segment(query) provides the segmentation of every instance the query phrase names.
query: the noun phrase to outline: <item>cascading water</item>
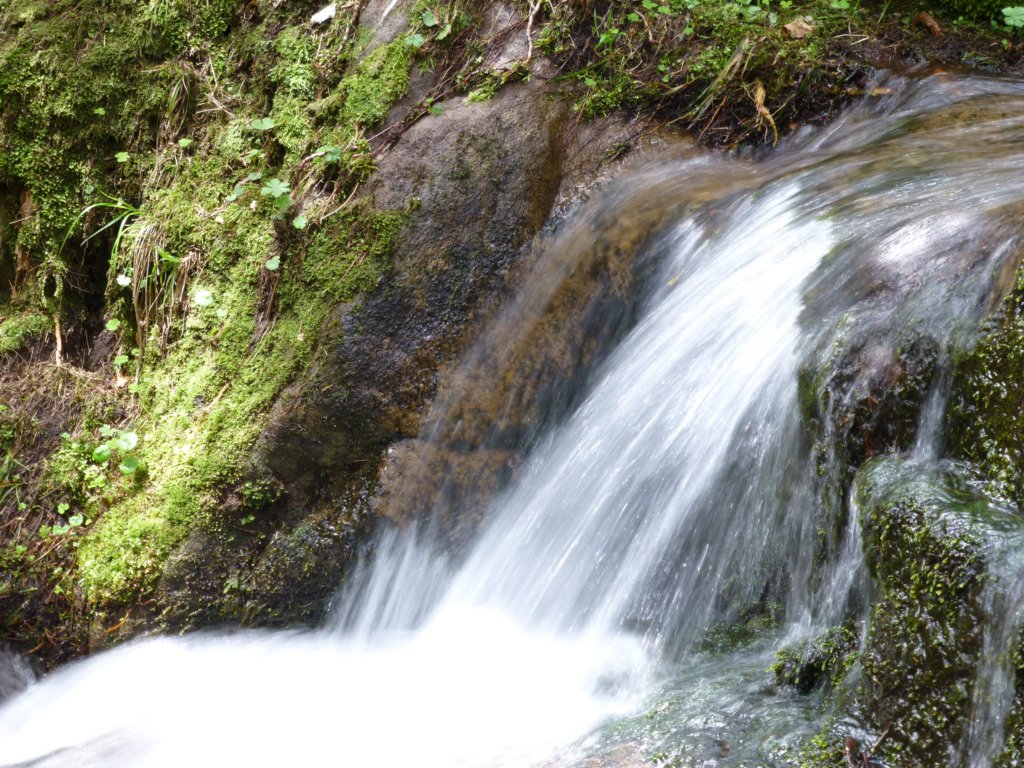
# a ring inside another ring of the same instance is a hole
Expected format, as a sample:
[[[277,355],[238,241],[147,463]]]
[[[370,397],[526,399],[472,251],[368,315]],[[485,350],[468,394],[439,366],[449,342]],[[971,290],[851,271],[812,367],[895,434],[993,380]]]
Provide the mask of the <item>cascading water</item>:
[[[817,728],[816,700],[770,689],[763,673],[777,644],[836,623],[857,610],[866,585],[855,518],[838,525],[838,540],[823,548],[818,529],[844,519],[841,498],[826,520],[819,466],[844,471],[810,449],[796,383],[800,368],[826,369],[857,337],[861,364],[852,381],[888,364],[885,351],[912,332],[929,340],[939,361],[912,446],[922,461],[940,455],[945,359],[974,330],[1015,250],[1015,234],[1000,234],[1001,217],[1024,198],[1024,88],[991,79],[926,79],[888,83],[894,94],[851,110],[830,128],[798,138],[763,163],[692,160],[656,172],[681,181],[658,189],[694,202],[656,241],[665,258],[654,267],[631,328],[591,372],[572,412],[561,414],[487,512],[482,530],[458,563],[434,551],[414,530],[387,532],[340,598],[332,627],[316,633],[243,633],[141,642],[60,671],[7,703],[0,713],[0,764],[62,765],[311,764],[454,766],[576,765],[598,754],[602,764],[637,764],[650,759],[686,764],[792,764],[797,740]],[[699,649],[707,630],[768,599],[785,604],[786,625],[752,644],[718,653]],[[970,762],[984,764],[1002,725],[971,731]],[[1008,695],[997,664],[979,688],[979,702]],[[620,191],[650,207],[668,203],[627,180]],[[1006,643],[1018,625],[1003,622],[985,640]],[[1011,588],[992,601],[1017,599]],[[498,322],[516,326],[514,312]]]

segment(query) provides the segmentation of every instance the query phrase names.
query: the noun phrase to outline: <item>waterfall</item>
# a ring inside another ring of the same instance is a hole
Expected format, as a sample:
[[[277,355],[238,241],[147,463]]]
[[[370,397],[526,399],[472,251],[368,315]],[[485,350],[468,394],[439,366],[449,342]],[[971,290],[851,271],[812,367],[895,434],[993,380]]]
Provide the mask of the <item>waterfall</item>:
[[[889,96],[864,101],[825,129],[805,132],[765,159],[698,158],[647,171],[641,184],[624,178],[614,202],[679,210],[676,220],[650,237],[636,306],[578,379],[579,389],[527,444],[529,455],[487,507],[472,512],[483,521],[470,544],[455,557],[438,548],[427,510],[417,524],[383,530],[372,554],[343,585],[328,626],[317,632],[243,632],[141,641],[59,670],[0,708],[0,765],[209,765],[544,766],[637,763],[664,748],[684,765],[712,765],[728,754],[766,764],[791,765],[795,741],[815,730],[820,702],[766,689],[763,675],[776,646],[865,611],[866,580],[858,526],[826,478],[846,471],[827,438],[813,450],[797,385],[803,370],[832,371],[854,355],[847,393],[892,365],[892,350],[902,344],[926,344],[937,361],[907,451],[926,463],[940,457],[950,352],[974,334],[1014,253],[1004,216],[1024,199],[1024,88],[996,80],[934,77],[888,81]],[[763,642],[715,654],[702,647],[709,631],[769,602],[781,607],[783,625]],[[999,739],[1009,694],[1006,665],[994,664],[979,684],[976,707],[985,723],[971,732],[970,755],[989,754]],[[996,657],[1020,628],[1017,619],[995,623],[985,639]],[[1019,613],[1022,593],[1016,586],[991,596],[992,611]],[[513,304],[485,340],[491,345],[524,324]],[[675,723],[655,733],[643,719],[651,711]],[[615,217],[599,200],[579,214]],[[579,247],[571,232],[549,248]],[[441,407],[436,424],[458,418]]]

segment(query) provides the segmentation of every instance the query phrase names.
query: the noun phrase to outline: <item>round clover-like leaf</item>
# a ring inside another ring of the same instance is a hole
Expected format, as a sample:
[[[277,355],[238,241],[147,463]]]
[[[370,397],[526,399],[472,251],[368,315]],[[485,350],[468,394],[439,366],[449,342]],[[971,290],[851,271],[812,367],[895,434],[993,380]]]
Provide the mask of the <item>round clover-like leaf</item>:
[[[132,475],[136,473],[141,466],[139,460],[134,457],[128,456],[121,461],[118,467],[119,471],[124,475]]]

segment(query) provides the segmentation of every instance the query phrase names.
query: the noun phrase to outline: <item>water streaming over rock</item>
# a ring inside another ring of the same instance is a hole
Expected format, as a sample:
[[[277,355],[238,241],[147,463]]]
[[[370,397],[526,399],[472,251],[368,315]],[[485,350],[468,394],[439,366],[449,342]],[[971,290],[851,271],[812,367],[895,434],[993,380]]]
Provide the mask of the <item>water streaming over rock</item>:
[[[420,524],[384,531],[375,552],[341,590],[331,626],[316,633],[245,633],[140,642],[58,672],[0,709],[0,764],[62,765],[301,764],[463,766],[679,763],[683,765],[792,764],[798,740],[818,728],[820,699],[773,689],[764,674],[776,646],[865,612],[869,594],[856,515],[850,518],[844,490],[859,463],[875,453],[901,450],[926,462],[940,457],[950,355],[968,340],[1005,285],[1019,257],[1017,227],[1024,198],[1024,88],[997,80],[935,77],[888,82],[892,95],[867,101],[824,130],[808,133],[759,163],[713,158],[690,160],[618,181],[612,205],[672,209],[674,221],[646,239],[649,258],[636,260],[637,301],[573,379],[578,389],[515,447],[529,454],[486,510],[420,510]],[[1008,698],[1007,665],[991,664],[978,680],[979,726],[969,729],[966,761],[983,766],[997,748]],[[1019,629],[1020,584],[993,591],[989,610],[1004,615],[984,637],[994,656]],[[467,513],[482,521],[472,542],[454,557],[437,548],[428,519]],[[755,610],[784,623],[748,643],[709,643],[708,638]],[[513,302],[482,343],[522,343],[525,320]],[[617,210],[596,203],[576,215],[595,230]],[[463,451],[509,449],[498,432]],[[548,249],[581,249],[571,225]],[[454,418],[454,412],[438,407],[423,438]]]

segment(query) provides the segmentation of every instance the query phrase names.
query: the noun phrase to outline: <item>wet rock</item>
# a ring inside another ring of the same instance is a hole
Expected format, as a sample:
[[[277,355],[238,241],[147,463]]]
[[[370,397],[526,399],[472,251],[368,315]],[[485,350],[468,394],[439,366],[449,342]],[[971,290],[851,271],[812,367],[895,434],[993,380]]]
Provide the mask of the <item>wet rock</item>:
[[[27,660],[0,644],[0,704],[24,690],[35,681],[36,676],[34,671]]]
[[[841,680],[854,660],[853,653],[857,648],[857,638],[850,626],[831,627],[820,635],[781,649],[776,655],[776,662],[770,668],[778,685],[792,687],[802,694],[807,694],[824,686],[832,686]]]
[[[980,494],[972,477],[953,464],[938,470],[900,459],[877,459],[867,463],[857,474],[855,490],[868,568],[878,590],[861,659],[862,673],[854,700],[858,716],[868,731],[881,738],[877,754],[894,765],[969,764],[967,724],[974,718],[983,721],[986,713],[975,711],[979,667],[994,650],[985,645],[986,634],[995,639],[1006,616],[992,615],[995,597],[1015,590],[1019,574],[1007,567],[1007,555],[1019,551],[1024,538],[1024,518]]]
[[[824,434],[835,454],[840,483],[846,483],[865,460],[879,454],[908,449],[913,444],[922,403],[936,374],[939,346],[933,337],[924,335],[890,339],[854,331],[845,333],[831,346],[823,368],[818,370],[805,366],[800,373],[801,402],[805,419]]]
[[[388,460],[375,507],[380,514],[404,522],[426,513],[439,513],[445,538],[457,544],[470,536],[491,493],[507,478],[540,432],[569,411],[587,376],[633,322],[634,300],[644,280],[644,264],[637,260],[638,253],[656,254],[657,236],[693,197],[679,194],[687,180],[651,172],[634,185],[662,201],[675,199],[676,205],[648,206],[649,197],[619,190],[611,203],[602,195],[599,204],[578,212],[566,226],[538,245],[527,274],[520,281],[519,292],[460,363],[443,374],[436,398],[432,401],[418,440],[405,445]],[[482,486],[478,472],[486,469],[491,475]]]
[[[551,101],[541,83],[510,86],[485,103],[456,102],[413,126],[381,161],[367,191],[378,209],[409,211],[394,253],[394,270],[360,307],[340,307],[325,329],[318,359],[304,379],[287,392],[275,410],[260,453],[263,463],[293,491],[314,496],[342,470],[375,459],[388,443],[417,435],[420,409],[435,390],[434,372],[465,347],[468,327],[497,289],[507,268],[548,216],[560,180],[561,137],[566,107]]]
[[[947,421],[952,453],[958,457],[974,462],[986,472],[995,492],[1008,496],[1020,504],[1024,503],[1024,392],[1019,383],[1020,372],[1024,369],[1024,273],[997,313],[989,320],[974,347],[957,358],[954,369],[951,399]]]

